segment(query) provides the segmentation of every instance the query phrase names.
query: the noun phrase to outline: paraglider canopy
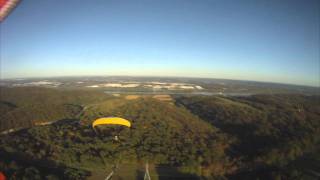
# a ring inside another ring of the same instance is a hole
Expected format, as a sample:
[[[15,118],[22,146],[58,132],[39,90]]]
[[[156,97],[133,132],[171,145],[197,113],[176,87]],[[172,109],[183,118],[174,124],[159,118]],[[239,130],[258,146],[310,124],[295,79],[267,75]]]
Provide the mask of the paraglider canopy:
[[[92,123],[92,127],[94,128],[99,125],[121,125],[129,127],[131,127],[131,125],[130,121],[127,120],[119,117],[108,117],[104,118],[101,118],[97,119]]]
[[[0,180],[6,180],[6,176],[0,171]]]
[[[16,6],[19,2],[21,0],[0,0],[0,22],[2,22],[8,15]]]

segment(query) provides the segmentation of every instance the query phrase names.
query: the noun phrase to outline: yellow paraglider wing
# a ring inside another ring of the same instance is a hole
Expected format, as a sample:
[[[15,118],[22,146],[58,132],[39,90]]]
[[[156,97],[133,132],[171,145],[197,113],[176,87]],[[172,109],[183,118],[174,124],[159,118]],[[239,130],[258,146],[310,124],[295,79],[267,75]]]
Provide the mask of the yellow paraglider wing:
[[[96,120],[92,123],[92,126],[93,128],[98,125],[108,125],[112,124],[117,125],[121,125],[129,127],[131,127],[131,123],[127,120],[122,118],[116,117],[109,117],[107,118],[100,118]]]

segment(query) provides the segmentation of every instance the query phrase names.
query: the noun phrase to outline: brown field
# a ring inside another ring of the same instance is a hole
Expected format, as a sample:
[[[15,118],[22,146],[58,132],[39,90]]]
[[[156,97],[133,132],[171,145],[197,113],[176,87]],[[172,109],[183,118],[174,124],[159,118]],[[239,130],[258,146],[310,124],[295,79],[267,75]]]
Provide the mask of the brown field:
[[[153,98],[157,99],[157,100],[170,102],[173,101],[172,97],[169,95],[154,95]]]
[[[138,95],[128,95],[124,98],[127,100],[132,100],[140,98],[140,96]]]

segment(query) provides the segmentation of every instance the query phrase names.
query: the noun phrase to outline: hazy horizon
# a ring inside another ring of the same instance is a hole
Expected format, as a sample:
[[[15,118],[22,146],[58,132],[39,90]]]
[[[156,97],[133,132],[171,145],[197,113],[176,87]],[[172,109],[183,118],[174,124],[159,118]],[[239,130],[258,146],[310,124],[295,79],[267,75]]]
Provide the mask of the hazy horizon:
[[[320,88],[320,86],[316,86],[299,84],[285,83],[281,82],[267,81],[245,80],[247,79],[236,79],[220,78],[204,77],[184,76],[169,76],[143,75],[63,75],[59,76],[36,76],[20,77],[4,78],[0,78],[0,80],[25,80],[38,79],[42,80],[43,79],[48,80],[52,79],[69,78],[96,78],[94,77],[101,78],[103,77],[106,78],[114,77],[119,78],[129,78],[127,77],[134,78],[166,78],[173,79],[177,78],[194,79],[203,79],[216,80],[235,81],[251,82],[258,83],[267,83],[283,85],[296,86],[302,86],[316,88]]]
[[[320,2],[311,0],[306,2],[300,1],[164,1],[80,1],[69,0],[59,4],[52,1],[22,1],[1,25],[1,70],[0,74],[1,79],[14,78],[80,76],[133,76],[186,77],[243,80],[312,86],[320,87],[319,39]]]

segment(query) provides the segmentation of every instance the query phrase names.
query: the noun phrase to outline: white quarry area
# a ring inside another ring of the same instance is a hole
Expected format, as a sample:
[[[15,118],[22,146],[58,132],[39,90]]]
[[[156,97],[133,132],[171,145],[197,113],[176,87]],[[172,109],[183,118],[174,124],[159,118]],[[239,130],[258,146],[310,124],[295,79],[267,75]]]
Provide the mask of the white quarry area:
[[[179,88],[186,89],[192,89],[196,88],[192,86],[182,85],[183,86],[179,86]]]
[[[197,85],[196,87],[195,85],[196,88],[200,90],[205,89],[202,87]]]
[[[132,88],[140,86],[140,84],[133,84],[117,83],[108,83],[104,84],[100,84],[88,86],[85,87],[94,87],[92,88],[101,87],[106,87],[121,88]]]
[[[183,83],[176,83],[158,82],[135,82],[133,83],[127,82],[123,83],[109,83],[99,84],[87,86],[86,87],[96,88],[101,87],[120,88],[131,88],[140,87],[151,88],[157,90],[161,89],[174,90],[190,90],[195,89],[200,90],[204,89],[204,88],[198,85]]]
[[[12,85],[15,86],[52,86],[56,87],[62,84],[63,83],[57,82],[53,82],[45,80],[41,81],[39,81],[24,83],[17,83]]]
[[[102,85],[105,87],[113,87],[128,88],[132,88],[140,86],[140,84],[127,84],[113,83],[109,83]]]
[[[150,84],[155,84],[162,85],[166,85],[168,83],[163,82],[159,82],[153,81],[154,82],[150,82]]]
[[[161,89],[176,90],[193,89],[204,89],[200,86],[194,85],[195,84],[179,83],[170,83],[156,82],[152,82],[149,84],[144,85],[145,87],[149,87],[155,89]]]

